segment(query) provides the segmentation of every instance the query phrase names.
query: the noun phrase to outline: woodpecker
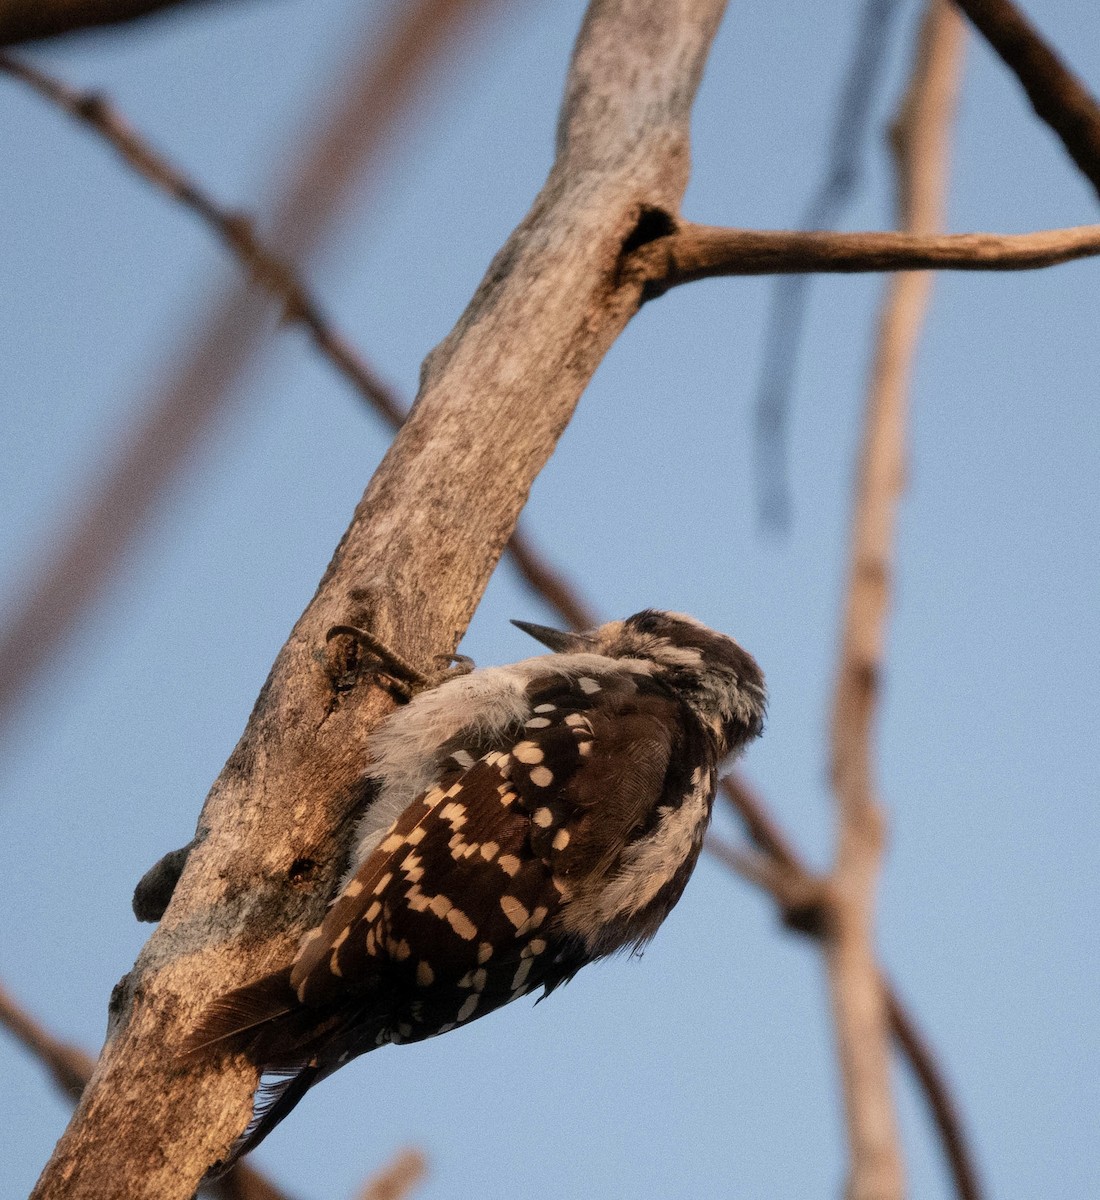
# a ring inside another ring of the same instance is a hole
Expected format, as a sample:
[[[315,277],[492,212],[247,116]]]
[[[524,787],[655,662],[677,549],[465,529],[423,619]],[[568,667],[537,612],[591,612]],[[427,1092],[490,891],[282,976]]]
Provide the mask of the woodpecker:
[[[679,898],[698,859],[722,763],[762,732],[766,700],[763,676],[752,656],[730,638],[683,614],[647,610],[583,633],[566,633],[523,622],[513,622],[553,652],[509,665],[470,671],[416,694],[372,733],[367,773],[376,795],[357,828],[348,872],[321,925],[305,935],[293,965],[223,996],[208,1007],[185,1045],[188,1056],[220,1051],[243,1053],[262,1071],[280,1076],[259,1097],[252,1124],[221,1169],[258,1144],[313,1086],[344,1063],[381,1045],[414,1042],[455,1029],[539,988],[547,995],[589,962],[648,943]]]

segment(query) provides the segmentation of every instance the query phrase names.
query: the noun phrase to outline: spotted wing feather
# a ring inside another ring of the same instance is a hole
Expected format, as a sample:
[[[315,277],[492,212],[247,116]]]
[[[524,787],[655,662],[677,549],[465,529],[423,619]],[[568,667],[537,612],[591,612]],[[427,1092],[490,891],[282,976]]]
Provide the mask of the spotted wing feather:
[[[532,689],[532,718],[524,725],[523,740],[514,748],[512,776],[521,804],[531,818],[531,846],[559,878],[567,880],[589,879],[596,883],[610,871],[627,844],[650,824],[663,799],[671,757],[682,736],[680,714],[674,702],[659,694],[639,690],[638,681],[621,677],[610,683],[583,679],[591,689],[587,691],[576,681],[550,678]]]
[[[302,1005],[321,1006],[354,996],[384,980],[391,1021],[379,1040],[409,1041],[446,1031],[538,986],[554,987],[592,957],[574,936],[563,932],[562,910],[577,889],[598,887],[633,837],[647,828],[664,796],[677,723],[672,701],[620,681],[621,695],[595,697],[602,684],[588,691],[567,676],[552,676],[531,687],[529,714],[506,750],[492,749],[464,768],[460,754],[450,758],[438,781],[402,813],[337,899],[319,930],[304,944],[290,979]]]

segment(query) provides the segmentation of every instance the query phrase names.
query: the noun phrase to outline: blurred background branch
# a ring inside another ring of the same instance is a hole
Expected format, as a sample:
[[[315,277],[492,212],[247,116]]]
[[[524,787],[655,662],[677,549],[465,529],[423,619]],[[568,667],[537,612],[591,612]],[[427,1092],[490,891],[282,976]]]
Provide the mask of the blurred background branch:
[[[901,1200],[905,1193],[901,1147],[890,1078],[888,1016],[875,949],[876,894],[885,842],[886,819],[876,791],[873,737],[878,715],[888,613],[892,597],[892,571],[897,504],[905,484],[905,451],[908,397],[914,354],[927,307],[932,277],[925,273],[905,273],[887,280],[868,390],[852,522],[850,573],[833,708],[830,774],[837,807],[838,836],[835,864],[827,880],[828,906],[824,944],[847,1117],[850,1160],[847,1200]],[[942,230],[952,128],[962,70],[965,26],[949,0],[929,0],[917,45],[912,77],[893,130],[898,182],[899,227],[921,236]]]
[[[763,526],[781,532],[789,527],[792,509],[787,461],[790,414],[811,283],[809,279],[796,276],[777,280],[773,286],[764,335],[763,361],[754,404],[755,437],[754,463],[757,503]],[[825,230],[837,224],[860,184],[867,138],[886,67],[894,22],[902,5],[896,0],[865,0],[858,14],[855,43],[841,88],[829,138],[825,173],[805,209],[799,226],[805,230]]]
[[[366,1182],[358,1200],[401,1200],[410,1195],[427,1174],[427,1163],[423,1154],[416,1149],[407,1149],[398,1153],[391,1162]]]
[[[806,864],[754,788],[740,775],[727,775],[721,782],[721,792],[743,825],[749,840],[772,870],[761,873],[759,863],[712,831],[708,836],[706,849],[728,868],[773,897],[783,924],[790,930],[822,941],[828,930],[828,894],[821,879]],[[888,1025],[901,1055],[908,1064],[926,1102],[947,1161],[958,1200],[981,1200],[984,1194],[960,1109],[953,1096],[944,1070],[925,1035],[889,977],[880,971],[881,988],[885,997]]]

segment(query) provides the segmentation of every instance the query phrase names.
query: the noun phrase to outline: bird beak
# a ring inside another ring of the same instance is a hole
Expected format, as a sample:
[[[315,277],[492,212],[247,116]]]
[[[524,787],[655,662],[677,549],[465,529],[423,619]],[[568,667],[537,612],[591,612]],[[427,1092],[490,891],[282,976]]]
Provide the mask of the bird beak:
[[[549,627],[512,619],[511,623],[553,651],[565,653],[591,650],[591,639],[584,635],[559,631]]]

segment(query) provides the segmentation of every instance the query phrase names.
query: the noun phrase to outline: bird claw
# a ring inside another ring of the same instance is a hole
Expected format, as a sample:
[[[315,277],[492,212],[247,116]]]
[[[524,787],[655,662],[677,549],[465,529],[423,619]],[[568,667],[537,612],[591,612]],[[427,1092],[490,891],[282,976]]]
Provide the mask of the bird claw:
[[[326,641],[330,643],[338,636],[352,637],[357,645],[366,649],[378,662],[370,665],[371,673],[385,681],[385,685],[397,698],[406,703],[419,693],[433,688],[451,678],[470,673],[474,668],[473,660],[463,655],[439,656],[439,660],[454,664],[429,674],[422,672],[370,631],[353,625],[335,625],[327,632]]]

